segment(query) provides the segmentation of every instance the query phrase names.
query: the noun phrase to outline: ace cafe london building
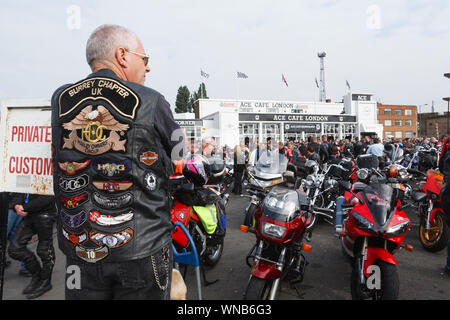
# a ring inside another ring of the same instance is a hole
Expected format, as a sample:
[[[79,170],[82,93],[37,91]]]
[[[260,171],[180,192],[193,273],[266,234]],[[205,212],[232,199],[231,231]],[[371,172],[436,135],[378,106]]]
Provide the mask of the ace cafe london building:
[[[271,136],[273,141],[285,141],[290,138],[298,140],[305,140],[310,136],[318,136],[325,135],[340,139],[360,137],[365,135],[383,137],[383,126],[377,123],[377,103],[370,94],[354,94],[348,93],[340,103],[275,101],[255,100],[207,99],[200,99],[196,101],[194,109],[196,122],[190,123],[203,126],[196,129],[179,124],[186,129],[188,137],[192,141],[198,141],[200,131],[202,137],[214,137],[218,145],[226,145],[231,146],[247,143],[252,146],[256,141],[265,142],[267,137]]]

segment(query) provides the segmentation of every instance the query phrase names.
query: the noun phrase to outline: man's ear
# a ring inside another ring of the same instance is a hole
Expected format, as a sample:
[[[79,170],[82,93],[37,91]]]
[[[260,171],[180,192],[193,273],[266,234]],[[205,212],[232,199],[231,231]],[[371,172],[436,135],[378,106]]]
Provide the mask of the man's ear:
[[[121,47],[117,48],[116,47],[115,54],[115,58],[118,63],[122,68],[126,68],[128,64],[128,62],[126,58],[126,52],[124,48],[119,48]]]

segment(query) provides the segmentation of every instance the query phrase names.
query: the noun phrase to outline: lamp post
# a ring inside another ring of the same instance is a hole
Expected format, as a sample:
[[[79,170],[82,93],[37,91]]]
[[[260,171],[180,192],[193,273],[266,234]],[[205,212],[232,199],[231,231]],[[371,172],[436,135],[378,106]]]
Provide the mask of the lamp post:
[[[444,97],[443,99],[445,102],[446,100],[448,104],[447,115],[447,125],[446,132],[448,135],[450,131],[449,130],[449,122],[450,106],[450,97]]]
[[[447,134],[449,134],[449,123],[450,107],[450,98],[448,97],[442,99],[445,101],[447,101],[448,105],[447,114]],[[445,73],[444,76],[445,77],[449,78],[450,80],[450,73]]]

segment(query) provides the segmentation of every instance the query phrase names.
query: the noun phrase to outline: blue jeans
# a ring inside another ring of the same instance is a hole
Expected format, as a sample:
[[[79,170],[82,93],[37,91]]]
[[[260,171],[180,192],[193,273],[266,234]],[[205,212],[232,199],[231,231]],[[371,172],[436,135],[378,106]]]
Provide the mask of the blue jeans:
[[[17,214],[14,209],[9,209],[8,212],[7,234],[7,240],[11,241],[15,233],[18,226],[22,219],[22,217]],[[26,272],[27,270],[24,263],[22,261],[21,266],[21,270]]]
[[[17,228],[17,227],[22,219],[22,217],[16,214],[16,213],[13,209],[9,209],[8,212],[7,234],[7,238],[10,242],[12,238]]]

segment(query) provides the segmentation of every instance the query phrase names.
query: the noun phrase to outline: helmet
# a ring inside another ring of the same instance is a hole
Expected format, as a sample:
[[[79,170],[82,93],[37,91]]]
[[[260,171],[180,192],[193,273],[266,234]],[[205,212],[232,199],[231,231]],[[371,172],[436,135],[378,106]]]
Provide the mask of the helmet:
[[[305,164],[306,171],[308,175],[310,174],[314,174],[318,172],[319,170],[319,166],[316,161],[312,160],[307,160]]]
[[[209,166],[209,163],[207,159],[201,155],[194,154],[190,159],[188,159],[185,163],[182,171],[184,176],[190,181],[196,185],[203,185],[207,182],[208,178],[206,171],[206,166]]]

